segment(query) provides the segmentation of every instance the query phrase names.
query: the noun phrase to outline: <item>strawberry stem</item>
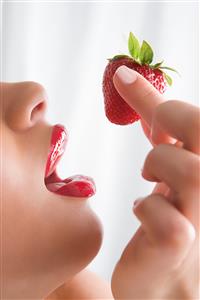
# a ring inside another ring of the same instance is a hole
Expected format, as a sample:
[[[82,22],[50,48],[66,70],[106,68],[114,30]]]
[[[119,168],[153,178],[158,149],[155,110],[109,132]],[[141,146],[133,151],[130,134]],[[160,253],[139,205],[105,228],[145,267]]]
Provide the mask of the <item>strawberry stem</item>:
[[[172,78],[163,71],[164,69],[169,70],[175,72],[180,76],[180,74],[174,69],[170,67],[162,66],[162,65],[164,61],[154,64],[150,64],[152,63],[154,54],[152,49],[148,42],[144,40],[142,43],[141,48],[139,41],[136,37],[132,32],[129,33],[128,44],[128,48],[130,55],[130,56],[123,54],[116,55],[112,58],[107,59],[110,61],[125,58],[133,59],[134,61],[140,65],[147,65],[152,69],[158,69],[163,73],[168,84],[170,87],[172,84]]]

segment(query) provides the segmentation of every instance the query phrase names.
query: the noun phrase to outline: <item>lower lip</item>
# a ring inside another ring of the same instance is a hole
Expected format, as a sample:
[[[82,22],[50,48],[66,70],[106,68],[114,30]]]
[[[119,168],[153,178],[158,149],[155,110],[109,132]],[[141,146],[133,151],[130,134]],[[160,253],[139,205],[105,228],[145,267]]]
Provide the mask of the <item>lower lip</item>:
[[[48,157],[46,166],[45,179],[45,183],[49,191],[58,194],[65,196],[78,197],[86,198],[94,195],[96,190],[95,184],[92,178],[87,176],[79,175],[72,176],[63,180],[59,178],[57,174],[55,169],[65,150],[68,138],[68,136],[65,127],[61,125],[55,125],[52,132],[51,145]]]
[[[90,177],[79,175],[72,176],[63,180],[59,178],[55,171],[47,180],[46,178],[46,185],[49,191],[54,192],[52,193],[58,194],[63,196],[67,196],[83,198],[87,198],[92,196],[95,194],[96,190],[94,182]]]

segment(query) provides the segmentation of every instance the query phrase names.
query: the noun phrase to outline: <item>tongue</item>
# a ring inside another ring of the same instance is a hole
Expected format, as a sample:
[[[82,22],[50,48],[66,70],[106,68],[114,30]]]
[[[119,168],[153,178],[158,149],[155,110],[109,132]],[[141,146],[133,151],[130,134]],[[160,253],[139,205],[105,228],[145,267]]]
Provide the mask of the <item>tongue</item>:
[[[63,195],[63,196],[84,197],[90,197],[94,195],[96,190],[94,182],[92,178],[86,176],[80,175],[75,175],[63,180],[57,177],[56,176],[57,181],[53,183],[51,179],[49,183],[47,181],[46,183],[47,189],[57,194]]]

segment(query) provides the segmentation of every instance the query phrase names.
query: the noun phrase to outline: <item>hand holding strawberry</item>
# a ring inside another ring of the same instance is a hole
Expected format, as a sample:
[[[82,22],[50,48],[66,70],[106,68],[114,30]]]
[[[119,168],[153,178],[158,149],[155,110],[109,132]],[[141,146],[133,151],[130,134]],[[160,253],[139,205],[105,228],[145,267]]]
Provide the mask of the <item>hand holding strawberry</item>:
[[[112,278],[112,291],[115,299],[189,299],[199,299],[200,295],[199,258],[199,239],[200,227],[199,223],[200,209],[199,201],[200,189],[200,145],[199,141],[200,123],[200,112],[199,108],[181,101],[165,101],[162,95],[141,75],[125,66],[120,66],[115,73],[113,78],[114,86],[126,103],[140,115],[145,129],[145,133],[154,147],[148,154],[144,163],[142,175],[144,179],[158,183],[151,194],[136,201],[132,211],[140,221],[141,225],[124,250],[114,271]]]
[[[109,120],[113,123],[121,125],[125,125],[130,124],[140,119],[139,114],[135,112],[135,110],[128,106],[116,90],[113,83],[113,76],[116,70],[122,65],[124,65],[136,71],[146,78],[162,95],[166,89],[167,84],[170,85],[172,84],[172,79],[162,70],[167,69],[172,71],[176,71],[171,68],[163,66],[163,61],[159,63],[152,64],[153,58],[153,51],[149,44],[144,40],[140,48],[139,42],[132,32],[131,32],[129,36],[128,46],[130,54],[130,56],[126,55],[117,55],[110,59],[108,64],[105,70],[103,78],[103,89],[105,108],[106,115]]]

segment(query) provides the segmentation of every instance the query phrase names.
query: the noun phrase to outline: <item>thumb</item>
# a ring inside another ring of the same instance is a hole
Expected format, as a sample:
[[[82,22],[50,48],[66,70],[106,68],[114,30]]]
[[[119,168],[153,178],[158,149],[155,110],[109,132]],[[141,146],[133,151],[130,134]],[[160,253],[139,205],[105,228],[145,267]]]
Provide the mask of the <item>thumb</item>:
[[[137,72],[123,65],[118,68],[115,73],[113,77],[113,82],[115,87],[120,95],[127,103],[131,107],[140,115],[142,119],[144,119],[149,126],[151,126],[151,122],[154,110],[155,110],[156,106],[160,104],[165,101],[163,96],[155,89],[151,83],[147,81],[144,77]]]

